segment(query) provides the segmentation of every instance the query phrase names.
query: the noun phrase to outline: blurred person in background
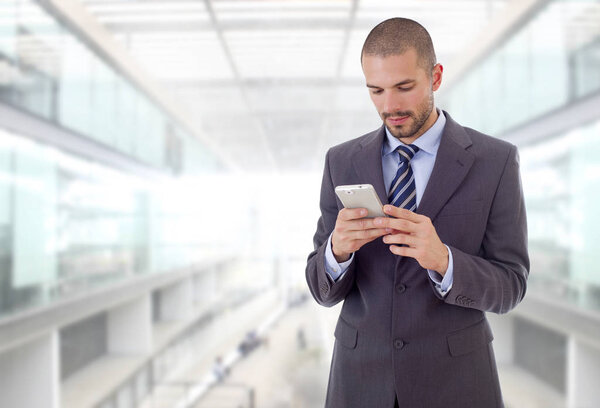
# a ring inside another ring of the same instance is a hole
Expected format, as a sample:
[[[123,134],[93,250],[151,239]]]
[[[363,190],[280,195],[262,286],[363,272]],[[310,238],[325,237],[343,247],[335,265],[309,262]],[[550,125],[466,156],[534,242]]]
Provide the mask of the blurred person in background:
[[[223,382],[226,377],[229,373],[229,368],[225,366],[223,360],[221,356],[217,356],[215,359],[213,366],[213,374],[217,382]]]
[[[362,67],[371,98],[383,122],[381,128],[332,148],[327,153],[320,200],[321,215],[314,238],[314,251],[308,257],[306,276],[311,293],[318,303],[328,307],[344,301],[335,331],[335,341],[326,402],[327,408],[458,407],[503,407],[492,343],[492,334],[484,312],[506,313],[515,307],[525,296],[529,265],[525,208],[519,172],[518,154],[515,146],[460,125],[446,112],[435,108],[433,92],[438,90],[442,82],[443,67],[437,62],[432,41],[426,29],[412,19],[394,18],[380,23],[368,35],[361,53]],[[336,185],[372,184],[384,206],[386,217],[366,218],[365,208],[344,209],[334,192]]]

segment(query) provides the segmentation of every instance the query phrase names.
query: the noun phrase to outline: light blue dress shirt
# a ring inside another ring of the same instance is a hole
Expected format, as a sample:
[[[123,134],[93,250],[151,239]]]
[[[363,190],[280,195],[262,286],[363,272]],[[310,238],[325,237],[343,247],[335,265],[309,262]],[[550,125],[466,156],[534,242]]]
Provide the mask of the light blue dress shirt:
[[[446,119],[442,111],[437,109],[438,118],[431,128],[412,143],[420,148],[410,162],[415,180],[417,208],[433,169]],[[386,137],[382,150],[382,164],[384,184],[387,192],[395,176],[400,163],[399,155],[394,150],[403,143],[393,136],[386,127]],[[342,278],[353,259],[354,253],[348,261],[340,264],[336,261],[331,248],[331,233],[329,237],[325,255],[326,260],[325,265],[326,271],[334,281]],[[440,274],[434,271],[428,270],[428,274],[440,294],[444,296],[451,290],[453,281],[453,259],[451,250],[448,246],[449,259],[448,268],[443,278]]]

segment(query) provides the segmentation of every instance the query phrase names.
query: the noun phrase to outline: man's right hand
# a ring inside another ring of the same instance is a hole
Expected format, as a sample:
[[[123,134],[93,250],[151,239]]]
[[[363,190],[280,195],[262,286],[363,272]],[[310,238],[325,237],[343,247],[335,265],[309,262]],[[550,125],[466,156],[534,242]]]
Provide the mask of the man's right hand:
[[[375,227],[373,218],[364,218],[367,214],[367,210],[363,208],[356,208],[352,209],[344,208],[338,214],[335,227],[332,236],[332,252],[338,263],[345,262],[350,258],[351,254],[359,249],[364,245],[381,236],[391,233],[390,229]]]

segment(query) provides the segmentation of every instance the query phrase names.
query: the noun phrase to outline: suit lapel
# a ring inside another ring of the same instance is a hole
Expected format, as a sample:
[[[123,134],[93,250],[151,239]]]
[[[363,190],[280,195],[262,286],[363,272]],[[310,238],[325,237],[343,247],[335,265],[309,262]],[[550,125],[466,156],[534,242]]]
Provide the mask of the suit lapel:
[[[444,112],[447,120],[444,129],[431,175],[418,208],[417,212],[427,216],[433,220],[444,205],[450,198],[454,192],[460,185],[468,173],[474,161],[474,155],[466,149],[472,144],[471,139],[462,127],[453,120],[448,113]]]
[[[368,138],[360,145],[359,149],[352,156],[352,164],[359,178],[361,184],[372,184],[374,187],[382,203],[388,202],[386,189],[383,182],[382,160],[381,155],[383,143],[385,136],[385,128],[383,125],[380,129],[374,132],[372,137]]]

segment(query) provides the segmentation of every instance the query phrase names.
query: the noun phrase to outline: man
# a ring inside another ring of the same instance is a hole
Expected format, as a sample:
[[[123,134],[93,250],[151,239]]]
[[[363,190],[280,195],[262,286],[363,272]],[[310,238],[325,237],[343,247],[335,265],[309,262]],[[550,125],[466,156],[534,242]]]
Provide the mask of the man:
[[[435,108],[433,94],[442,84],[443,67],[437,63],[431,38],[424,28],[413,20],[394,18],[383,22],[372,30],[363,46],[361,62],[370,96],[383,121],[380,129],[332,148],[327,153],[320,200],[321,214],[314,239],[315,249],[308,257],[306,275],[311,294],[322,305],[331,306],[345,300],[335,330],[335,341],[326,404],[328,408],[457,407],[491,408],[503,406],[492,345],[492,334],[484,312],[505,313],[515,307],[525,295],[529,264],[526,242],[526,218],[515,146],[459,125],[448,114]],[[365,209],[344,209],[334,192],[336,185],[372,184],[384,205],[385,217],[368,219]]]

